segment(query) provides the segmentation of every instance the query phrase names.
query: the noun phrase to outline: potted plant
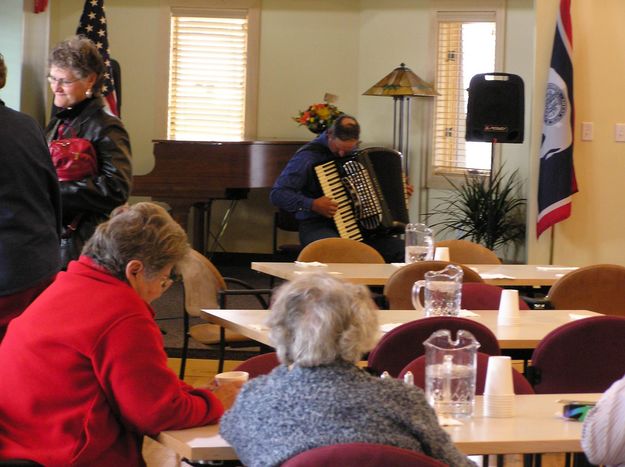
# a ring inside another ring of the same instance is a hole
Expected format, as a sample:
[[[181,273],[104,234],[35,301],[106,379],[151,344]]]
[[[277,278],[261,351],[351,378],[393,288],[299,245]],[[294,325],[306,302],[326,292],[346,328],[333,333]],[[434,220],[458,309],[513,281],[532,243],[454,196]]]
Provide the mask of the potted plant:
[[[449,195],[439,200],[440,201],[426,217],[435,221],[429,226],[435,228],[439,227],[441,232],[449,231],[454,232],[457,238],[469,240],[481,244],[491,250],[523,241],[525,234],[525,215],[526,199],[519,196],[521,186],[516,169],[508,178],[504,177],[501,167],[492,173],[491,178],[473,174],[466,174],[462,184],[448,179],[454,191]]]

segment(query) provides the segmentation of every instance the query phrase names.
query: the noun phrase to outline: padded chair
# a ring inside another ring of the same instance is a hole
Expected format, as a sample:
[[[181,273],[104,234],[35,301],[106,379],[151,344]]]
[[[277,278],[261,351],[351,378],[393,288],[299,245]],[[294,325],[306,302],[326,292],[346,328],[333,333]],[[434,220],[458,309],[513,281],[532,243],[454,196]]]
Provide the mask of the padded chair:
[[[202,309],[226,308],[226,297],[234,295],[250,295],[254,296],[262,308],[268,309],[268,303],[265,297],[269,297],[272,289],[255,289],[249,284],[236,278],[224,278],[210,261],[196,250],[192,250],[185,260],[177,267],[182,276],[184,295],[183,332],[183,343],[179,375],[180,379],[184,378],[190,338],[207,346],[218,346],[219,352],[218,372],[222,372],[224,363],[226,346],[259,346],[259,344],[242,335],[227,331],[222,327],[207,323],[190,326],[190,317],[200,317]],[[232,290],[231,285],[241,288]]]
[[[407,371],[411,371],[413,375],[415,385],[425,390],[425,377],[426,357],[423,355],[412,361],[402,369],[398,377],[402,379]],[[484,393],[487,370],[490,355],[481,352],[477,352],[477,359],[476,384],[476,394],[481,395]],[[522,373],[512,368],[514,390],[515,394],[535,394],[531,385]]]
[[[461,264],[441,261],[420,261],[401,267],[390,276],[384,287],[384,293],[389,309],[413,309],[411,295],[413,286],[415,281],[423,279],[426,272],[431,271],[439,271],[449,264],[454,264],[462,268],[463,272],[463,282],[474,282],[483,283],[483,280],[477,272]]]
[[[336,237],[338,238],[326,238],[315,241],[305,246],[296,260],[306,262],[311,262],[315,261],[327,263],[373,263],[380,264],[385,263],[384,259],[380,253],[372,247],[362,242]]]
[[[566,274],[555,282],[549,291],[547,299],[555,309],[585,309],[609,315],[625,316],[625,267],[611,264],[598,264],[577,269]]]
[[[469,264],[501,264],[500,260],[494,252],[485,247],[480,244],[465,240],[444,240],[436,243],[435,247],[445,247],[449,248],[450,260],[458,263]]]
[[[283,463],[281,467],[324,467],[347,466],[372,467],[447,467],[444,463],[422,453],[388,445],[364,443],[346,443],[319,447],[308,450],[298,454]]]
[[[469,282],[464,282],[462,288],[461,308],[469,310],[491,310],[499,308],[500,299],[503,288],[485,283]],[[529,310],[528,304],[519,297],[519,310]]]
[[[464,318],[456,317],[430,317],[405,323],[390,331],[381,339],[370,353],[368,359],[368,366],[379,373],[386,371],[395,378],[407,364],[416,358],[425,354],[424,342],[436,331],[442,329],[449,329],[452,333],[452,337],[456,338],[456,332],[461,329],[471,332],[480,344],[480,351],[489,355],[500,355],[501,353],[497,337],[484,324]]]
[[[527,377],[532,384],[536,393],[587,393],[604,392],[613,383],[625,374],[625,317],[605,316],[599,316],[576,320],[561,326],[546,335],[534,350],[531,360],[531,365],[527,370]]]
[[[279,231],[292,232],[299,232],[299,223],[293,214],[283,210],[280,210],[274,213],[273,232],[273,254],[281,257],[286,261],[291,261],[295,260],[303,248],[299,241],[296,243],[278,243],[278,237]]]
[[[249,378],[251,379],[261,375],[269,374],[274,368],[280,364],[276,352],[269,352],[260,355],[254,356],[244,361],[235,368],[234,371],[245,371],[249,373]]]

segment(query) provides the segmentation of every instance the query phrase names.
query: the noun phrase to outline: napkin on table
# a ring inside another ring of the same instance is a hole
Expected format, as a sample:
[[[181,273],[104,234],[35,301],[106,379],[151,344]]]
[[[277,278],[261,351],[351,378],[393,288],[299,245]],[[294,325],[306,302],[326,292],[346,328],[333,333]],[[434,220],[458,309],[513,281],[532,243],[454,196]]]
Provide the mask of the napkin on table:
[[[296,261],[295,260],[295,265],[299,267],[327,267],[327,264],[315,261],[310,262]]]

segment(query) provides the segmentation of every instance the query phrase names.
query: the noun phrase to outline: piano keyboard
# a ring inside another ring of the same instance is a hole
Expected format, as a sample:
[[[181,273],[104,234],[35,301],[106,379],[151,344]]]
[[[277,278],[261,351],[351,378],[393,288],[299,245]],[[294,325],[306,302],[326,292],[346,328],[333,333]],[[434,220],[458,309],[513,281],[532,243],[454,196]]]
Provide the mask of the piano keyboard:
[[[330,162],[316,166],[315,170],[324,195],[332,199],[338,203],[338,209],[333,218],[339,234],[341,238],[345,238],[362,242],[363,238],[354,213],[351,203],[351,199],[342,183],[337,167],[332,160]]]

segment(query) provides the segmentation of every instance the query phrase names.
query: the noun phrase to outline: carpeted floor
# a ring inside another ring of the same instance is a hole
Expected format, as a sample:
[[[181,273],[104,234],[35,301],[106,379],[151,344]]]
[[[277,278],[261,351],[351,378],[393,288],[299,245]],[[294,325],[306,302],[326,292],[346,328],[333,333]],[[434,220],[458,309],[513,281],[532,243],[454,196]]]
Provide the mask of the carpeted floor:
[[[163,333],[165,347],[169,357],[179,357],[183,341],[183,285],[175,282],[164,295],[152,304],[156,314],[156,320]],[[247,282],[255,288],[269,288],[269,276],[256,272],[245,266],[217,266],[224,277],[233,277]],[[258,309],[262,308],[255,298],[244,296],[230,296],[227,300],[227,307],[234,309]],[[216,358],[218,352],[191,340],[189,354],[190,358]],[[226,353],[226,358],[237,360],[247,358],[250,354],[238,350]],[[191,325],[201,323],[201,318],[191,318]]]

